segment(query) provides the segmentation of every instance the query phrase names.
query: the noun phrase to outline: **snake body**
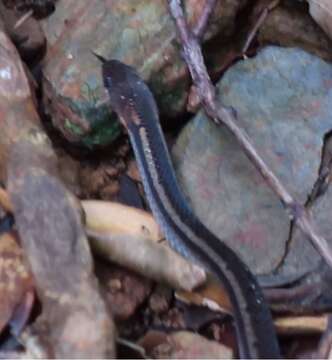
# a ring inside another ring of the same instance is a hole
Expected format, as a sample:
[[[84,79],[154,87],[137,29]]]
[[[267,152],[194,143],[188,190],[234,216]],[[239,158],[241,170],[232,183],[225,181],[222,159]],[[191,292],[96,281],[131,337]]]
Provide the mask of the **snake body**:
[[[262,292],[255,278],[247,267],[233,251],[206,228],[195,215],[189,207],[178,185],[169,154],[160,125],[157,107],[153,96],[148,87],[133,68],[116,60],[103,60],[102,73],[105,88],[108,90],[110,106],[116,113],[128,132],[150,207],[171,246],[177,251],[186,257],[193,258],[214,274],[224,286],[228,292],[233,308],[238,347],[240,356],[244,358],[278,358],[280,354],[274,327],[269,309],[263,297]]]

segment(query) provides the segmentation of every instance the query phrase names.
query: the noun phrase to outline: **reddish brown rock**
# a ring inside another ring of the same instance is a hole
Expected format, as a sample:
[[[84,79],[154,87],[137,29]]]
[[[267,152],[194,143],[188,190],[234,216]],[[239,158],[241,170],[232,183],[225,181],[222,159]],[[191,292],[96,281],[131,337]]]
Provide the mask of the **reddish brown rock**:
[[[3,31],[0,30],[0,40],[2,52],[0,68],[0,178],[6,185],[13,207],[14,216],[24,253],[33,275],[38,296],[42,304],[42,314],[35,326],[47,330],[42,332],[50,346],[48,357],[112,357],[115,353],[113,323],[100,294],[98,285],[93,272],[92,258],[81,219],[81,213],[76,200],[68,191],[59,178],[57,159],[46,135],[40,125],[38,115],[35,109],[24,68],[14,47]],[[7,275],[13,273],[8,265],[2,269],[7,270]],[[24,275],[24,271],[19,265],[17,271]]]
[[[190,81],[188,72],[178,49],[174,24],[168,13],[167,3],[162,0],[149,1],[141,0],[133,2],[97,0],[59,0],[57,4],[57,9],[54,15],[43,21],[43,26],[49,45],[44,68],[44,100],[47,111],[51,114],[53,123],[70,141],[80,141],[90,146],[111,142],[119,133],[119,128],[106,105],[98,105],[98,101],[104,98],[104,90],[101,79],[100,63],[91,52],[93,51],[107,58],[116,58],[134,66],[149,84],[157,100],[161,114],[170,118],[184,111]],[[207,35],[208,39],[219,30],[225,35],[234,29],[236,13],[247,1],[240,0],[217,2]],[[193,24],[205,1],[186,0],[186,6],[190,20]]]

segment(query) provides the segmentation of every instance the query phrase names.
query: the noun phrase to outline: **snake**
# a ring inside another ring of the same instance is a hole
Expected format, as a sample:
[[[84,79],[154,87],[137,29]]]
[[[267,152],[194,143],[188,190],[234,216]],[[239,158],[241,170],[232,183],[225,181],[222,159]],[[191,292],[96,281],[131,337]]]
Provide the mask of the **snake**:
[[[160,124],[157,105],[153,95],[148,86],[134,68],[115,59],[107,60],[100,56],[95,54],[102,62],[102,76],[104,87],[107,93],[109,106],[116,114],[128,133],[142,181],[145,194],[150,208],[155,218],[171,247],[183,256],[198,263],[214,275],[222,284],[228,293],[232,306],[238,351],[240,358],[280,358],[280,351],[271,313],[256,278],[236,253],[209,230],[198,218],[190,207],[178,183],[164,136]]]

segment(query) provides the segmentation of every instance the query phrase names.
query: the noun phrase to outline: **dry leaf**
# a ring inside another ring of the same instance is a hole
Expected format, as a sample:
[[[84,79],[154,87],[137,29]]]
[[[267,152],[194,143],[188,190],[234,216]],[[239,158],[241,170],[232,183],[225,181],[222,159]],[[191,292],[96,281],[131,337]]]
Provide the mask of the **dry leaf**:
[[[185,291],[181,290],[176,291],[175,295],[177,299],[182,301],[187,304],[193,304],[199,306],[205,306],[214,311],[218,311],[223,313],[232,314],[232,306],[229,299],[227,291],[223,288],[222,284],[219,283],[210,276],[208,274],[208,280],[199,288],[192,292]]]
[[[124,235],[142,237],[153,240],[159,241],[162,237],[159,227],[150,213],[144,211],[139,209],[123,205],[119,203],[94,200],[87,200],[81,202],[86,215],[86,225],[87,229],[101,233],[111,233],[113,236],[118,235]]]
[[[99,254],[104,258],[109,259],[138,273],[160,282],[164,282],[175,288],[191,291],[194,288],[203,284],[206,279],[205,271],[200,267],[188,261],[168,247],[157,243],[148,238],[122,234],[113,235],[113,232],[106,233],[94,231],[87,229],[87,233],[90,238],[90,244],[94,252]],[[130,226],[130,216],[126,221]]]

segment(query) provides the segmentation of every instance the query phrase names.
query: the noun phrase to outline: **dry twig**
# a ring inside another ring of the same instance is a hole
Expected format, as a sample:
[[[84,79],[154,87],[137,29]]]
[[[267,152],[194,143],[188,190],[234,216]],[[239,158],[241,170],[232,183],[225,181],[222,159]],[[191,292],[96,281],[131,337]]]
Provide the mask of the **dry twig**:
[[[201,15],[192,31],[193,31],[193,33],[197,38],[198,39],[202,39],[203,36],[205,32],[208,22],[209,19],[213,9],[214,9],[216,2],[216,0],[206,0],[206,2]]]
[[[326,240],[318,234],[307,210],[302,204],[295,200],[280,181],[274,174],[257,152],[246,133],[236,124],[236,114],[234,110],[228,108],[217,102],[215,89],[211,81],[207,72],[199,42],[194,33],[189,30],[181,4],[181,0],[168,0],[170,12],[175,22],[183,49],[183,53],[184,59],[188,67],[202,105],[207,115],[218,125],[223,124],[231,131],[239,143],[243,150],[270,187],[279,198],[286,210],[289,216],[295,223],[310,239],[317,250],[332,268],[332,253]]]
[[[15,30],[19,28],[19,27],[23,25],[23,23],[27,21],[31,16],[32,18],[33,13],[33,10],[30,10],[24,14],[18,19],[13,28]]]
[[[289,316],[281,317],[277,318],[274,322],[278,334],[287,335],[320,334],[327,330],[328,325],[329,315],[327,314],[321,314],[323,315],[309,316]]]
[[[257,20],[254,24],[246,39],[246,41],[242,49],[242,54],[245,55],[247,51],[258,31],[261,26],[264,22],[267,16],[271,10],[275,8],[279,4],[280,0],[272,0],[270,4],[267,5],[269,6],[264,7],[262,11],[261,11]]]

